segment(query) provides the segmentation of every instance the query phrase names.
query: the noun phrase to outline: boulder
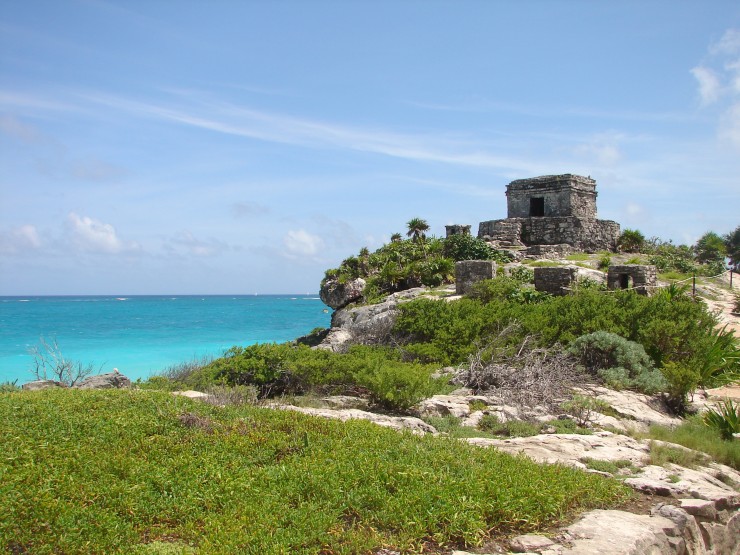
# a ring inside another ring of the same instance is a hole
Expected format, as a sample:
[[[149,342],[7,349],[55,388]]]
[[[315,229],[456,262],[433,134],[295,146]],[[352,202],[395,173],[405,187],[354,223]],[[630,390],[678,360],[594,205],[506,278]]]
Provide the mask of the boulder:
[[[63,387],[62,388],[68,387],[63,382],[51,380],[37,380],[35,381],[28,382],[22,385],[22,389],[27,391],[31,391],[47,389]]]
[[[683,420],[667,415],[662,399],[658,396],[651,396],[626,390],[616,391],[600,386],[585,386],[581,388],[575,388],[576,392],[589,396],[593,396],[597,399],[606,402],[621,418],[648,425],[656,424],[671,427],[679,426]]]
[[[320,292],[320,299],[328,306],[334,309],[340,309],[361,298],[366,285],[365,279],[358,278],[342,283],[336,278],[332,278],[325,281],[321,287]]]
[[[115,370],[113,372],[92,376],[87,378],[73,387],[81,389],[104,389],[130,387],[131,381],[124,375]]]

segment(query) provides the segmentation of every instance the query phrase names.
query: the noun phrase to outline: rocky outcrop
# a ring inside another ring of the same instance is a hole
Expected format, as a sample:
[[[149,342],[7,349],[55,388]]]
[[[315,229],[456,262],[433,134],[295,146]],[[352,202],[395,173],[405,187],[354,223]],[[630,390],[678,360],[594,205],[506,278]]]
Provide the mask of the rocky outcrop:
[[[375,343],[380,342],[387,338],[394,326],[397,314],[397,307],[399,303],[418,297],[426,292],[426,288],[415,288],[390,295],[381,303],[337,310],[332,316],[331,329],[325,339],[319,344],[317,348],[341,352],[347,345],[355,343]]]
[[[91,376],[73,387],[83,389],[105,389],[129,387],[131,385],[131,381],[124,375],[114,369],[113,372]]]
[[[22,389],[26,391],[32,391],[63,387],[64,388],[68,386],[62,382],[58,381],[50,380],[35,380],[37,381],[28,382],[22,385]]]
[[[365,279],[358,278],[342,283],[336,277],[325,281],[322,285],[320,291],[320,299],[328,306],[336,310],[344,307],[351,303],[361,299],[366,285]]]

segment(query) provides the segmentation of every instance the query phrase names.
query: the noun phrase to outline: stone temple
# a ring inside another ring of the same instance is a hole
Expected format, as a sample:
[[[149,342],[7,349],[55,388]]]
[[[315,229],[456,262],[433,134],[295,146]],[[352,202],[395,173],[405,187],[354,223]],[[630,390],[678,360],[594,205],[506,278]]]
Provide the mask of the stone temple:
[[[507,219],[480,222],[478,237],[491,242],[502,248],[515,248],[526,249],[527,254],[538,255],[553,250],[567,251],[573,249],[578,251],[593,252],[604,250],[615,251],[621,228],[617,222],[596,219],[596,181],[590,178],[571,174],[543,176],[512,181],[507,187]]]

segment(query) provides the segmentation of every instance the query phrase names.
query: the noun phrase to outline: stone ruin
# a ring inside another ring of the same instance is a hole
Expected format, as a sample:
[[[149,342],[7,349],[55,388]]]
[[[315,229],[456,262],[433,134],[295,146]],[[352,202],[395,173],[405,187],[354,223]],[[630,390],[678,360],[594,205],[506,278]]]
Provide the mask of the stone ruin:
[[[577,278],[577,269],[573,267],[534,267],[534,284],[536,290],[548,293],[557,296],[567,295]]]
[[[451,225],[445,225],[446,231],[446,237],[448,238],[455,235],[471,235],[471,225],[460,225],[455,224]]]
[[[526,255],[543,256],[536,251],[542,251],[545,245],[547,253],[564,255],[575,250],[589,252],[604,250],[615,251],[620,233],[620,224],[609,220],[596,219],[596,181],[590,178],[571,174],[543,176],[512,181],[507,187],[507,219],[484,221],[479,224],[478,237],[493,243],[499,248],[533,249]]]
[[[653,290],[657,285],[657,267],[650,265],[626,264],[624,265],[614,265],[609,267],[607,277],[607,287],[612,290],[619,289],[633,289],[638,293],[644,295],[651,295]]]
[[[496,262],[487,260],[469,260],[467,261],[457,261],[455,267],[455,276],[456,294],[461,295],[468,294],[471,290],[473,285],[478,282],[483,280],[492,279],[496,276]]]

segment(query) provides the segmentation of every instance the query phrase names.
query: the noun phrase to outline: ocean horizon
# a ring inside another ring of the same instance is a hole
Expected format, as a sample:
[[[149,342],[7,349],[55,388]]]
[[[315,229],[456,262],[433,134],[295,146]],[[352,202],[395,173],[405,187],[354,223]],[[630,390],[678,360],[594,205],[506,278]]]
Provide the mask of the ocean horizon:
[[[32,348],[40,345],[41,340],[56,341],[65,358],[94,366],[96,371],[109,372],[116,368],[132,380],[143,379],[183,362],[221,356],[231,346],[290,341],[318,327],[327,327],[330,322],[330,311],[321,301],[317,294],[267,294],[223,295],[82,295],[0,296],[0,382],[15,382],[19,385],[34,380]]]

